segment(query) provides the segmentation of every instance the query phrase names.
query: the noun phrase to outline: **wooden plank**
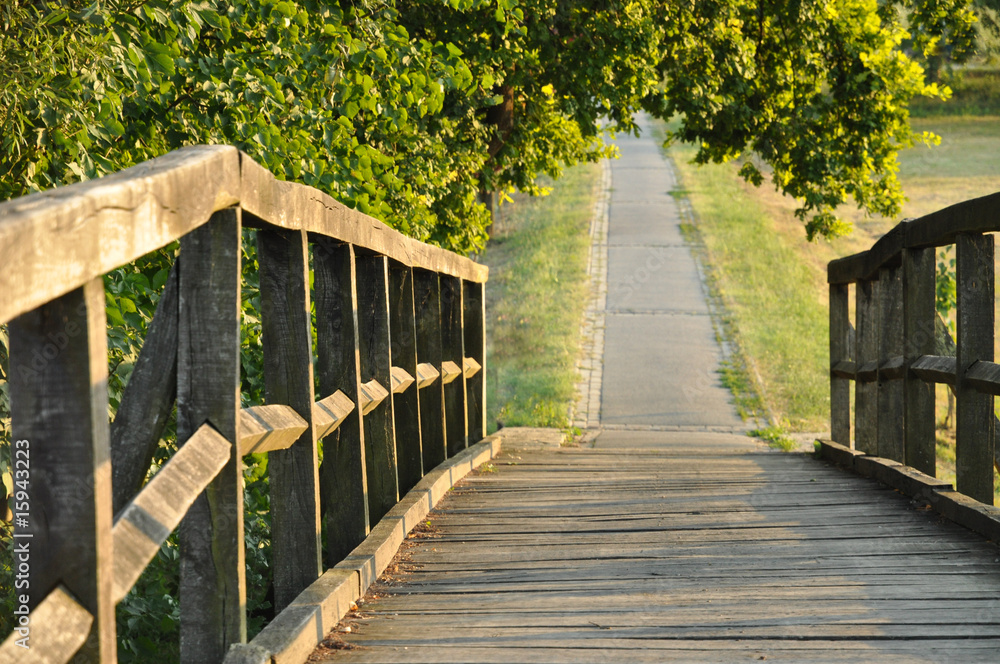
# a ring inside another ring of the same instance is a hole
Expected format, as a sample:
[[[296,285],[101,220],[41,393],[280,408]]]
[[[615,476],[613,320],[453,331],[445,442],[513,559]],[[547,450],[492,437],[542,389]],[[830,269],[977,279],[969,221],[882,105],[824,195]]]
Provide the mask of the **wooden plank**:
[[[440,303],[440,280],[438,274],[423,270],[414,270],[414,293],[416,338],[418,367],[425,367],[423,374],[430,382],[421,384],[420,413],[423,466],[428,471],[438,466],[446,457],[446,444],[444,414],[444,381],[434,381],[439,376],[443,358]],[[428,365],[434,370],[434,378],[425,370]]]
[[[265,400],[269,404],[282,404],[291,407],[307,426],[289,448],[270,450],[268,460],[271,525],[271,547],[275,609],[278,613],[322,574],[321,527],[317,441],[312,422],[313,410],[315,406],[309,264],[309,248],[305,231],[268,230],[257,232],[260,291]]]
[[[418,389],[422,389],[435,383],[440,376],[440,372],[431,364],[427,363],[422,363],[417,365],[417,381]]]
[[[463,374],[466,379],[476,375],[481,370],[481,365],[474,358],[466,357],[463,362]]]
[[[977,361],[994,361],[994,245],[992,236],[974,235],[959,235],[956,242],[957,338],[956,373],[956,490],[989,505],[993,504],[993,474],[995,420],[992,395],[980,393],[966,378],[966,372]]]
[[[468,445],[473,445],[486,436],[486,390],[485,375],[486,349],[484,284],[465,281],[463,285],[464,347],[463,369],[466,381]]]
[[[850,381],[854,376],[856,366],[850,355],[849,328],[850,324],[848,303],[849,289],[847,285],[831,284],[829,299],[829,353],[831,369],[830,389],[831,393],[831,436],[834,441],[849,447],[851,443],[850,420]]]
[[[26,616],[27,625],[16,627],[0,646],[0,661],[22,664],[64,664],[70,661],[88,639],[94,619],[90,612],[78,603],[63,586],[59,585]]]
[[[871,360],[856,367],[855,378],[856,382],[867,383],[878,381],[878,376],[879,364],[878,360]]]
[[[353,247],[328,241],[313,244],[314,293],[316,313],[317,357],[316,369],[320,390],[331,395],[338,391],[355,404],[359,398],[361,381],[360,374],[356,280]],[[329,568],[341,560],[368,535],[369,529],[363,417],[359,408],[353,408],[340,425],[323,439],[323,462],[320,469],[320,482],[323,518],[327,536],[325,563]]]
[[[265,168],[241,152],[241,206],[255,217],[270,224],[292,230],[303,230],[350,244],[390,258],[409,267],[422,268],[477,282],[486,281],[488,274],[488,268],[452,252],[411,239],[373,218],[347,207],[326,194],[308,186],[278,180]]]
[[[117,651],[111,565],[113,558],[110,450],[107,411],[107,362],[105,305],[103,281],[99,278],[9,322],[9,380],[11,423],[11,467],[15,479],[27,479],[26,500],[14,500],[14,540],[30,557],[27,573],[29,608],[38,609],[52,589],[61,583],[94,618],[92,629],[80,655],[98,661],[115,662]]]
[[[904,327],[904,433],[905,463],[910,466],[933,477],[936,471],[935,386],[922,380],[911,371],[914,364],[920,357],[935,354],[936,326],[936,270],[934,249],[905,249],[903,255]]]
[[[970,367],[966,373],[965,378],[968,383],[982,393],[994,395],[1000,395],[1000,365],[989,361],[978,361]]]
[[[902,380],[904,359],[903,280],[902,267],[880,268],[879,275],[879,294],[878,298],[879,316],[878,350],[879,356],[878,411],[877,431],[878,443],[878,456],[899,461],[904,460],[904,387]]]
[[[364,415],[368,485],[369,516],[372,524],[376,523],[399,501],[393,403],[385,386],[391,385],[391,369],[392,363],[389,318],[387,262],[385,256],[357,254],[356,257],[359,339],[361,365],[362,392],[373,400],[368,404],[360,404]],[[376,398],[382,407],[376,408]]]
[[[424,476],[418,389],[408,389],[415,381],[417,370],[417,352],[413,273],[409,267],[389,261],[389,306],[390,336],[392,340],[392,395],[398,464],[398,488],[400,497],[404,495]]]
[[[111,175],[0,203],[0,293],[0,322],[5,322],[167,244],[206,222],[213,212],[237,203],[240,189],[237,150],[227,145],[186,147]]]
[[[113,482],[113,510],[116,515],[139,490],[145,480],[176,399],[177,305],[177,267],[176,262],[171,268],[154,315],[110,429]]]
[[[242,409],[239,416],[239,446],[241,455],[274,451],[289,448],[308,428],[308,424],[290,406],[274,405],[255,406]]]
[[[467,447],[468,415],[466,381],[463,374],[462,366],[465,355],[464,344],[463,283],[461,279],[442,276],[440,281],[441,287],[442,355],[442,381],[444,385],[445,425],[448,457],[453,456]],[[457,371],[458,375],[452,378],[452,373]]]
[[[187,441],[118,515],[113,526],[114,558],[114,573],[112,595],[115,603],[122,600],[157,553],[161,545],[181,521],[191,504],[230,459],[232,445],[206,423]]]
[[[243,482],[237,425],[240,408],[241,226],[240,211],[230,209],[215,213],[209,223],[182,237],[179,276],[177,426],[177,441],[182,446],[206,422],[233,445],[229,461],[189,509],[179,528],[180,552],[181,659],[185,662],[221,662],[229,645],[246,640],[245,543],[243,533]]]
[[[342,391],[338,391],[316,403],[313,410],[313,422],[317,440],[321,440],[330,434],[341,425],[354,409],[355,405]]]
[[[360,407],[363,415],[367,415],[384,402],[391,393],[376,380],[372,380],[361,385],[359,400]]]
[[[859,365],[858,378],[855,384],[855,448],[868,454],[877,454],[878,442],[878,393],[879,387],[877,382],[863,380],[862,375],[867,369],[867,365],[878,362],[879,324],[879,281],[861,281],[856,284],[857,355],[856,360]]]
[[[931,383],[941,383],[955,385],[955,373],[956,361],[954,357],[945,357],[929,355],[924,355],[915,360],[911,366],[911,371],[923,381]]]
[[[442,383],[446,385],[451,383],[456,379],[464,375],[462,368],[456,362],[446,361],[442,363],[441,377]]]

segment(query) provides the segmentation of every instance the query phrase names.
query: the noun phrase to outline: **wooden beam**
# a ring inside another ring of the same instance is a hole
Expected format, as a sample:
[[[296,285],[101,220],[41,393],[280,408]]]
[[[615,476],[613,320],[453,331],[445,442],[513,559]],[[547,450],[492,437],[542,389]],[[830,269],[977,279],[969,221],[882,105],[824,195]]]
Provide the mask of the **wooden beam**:
[[[422,389],[435,383],[440,376],[440,372],[430,363],[422,363],[417,366],[417,377],[416,375],[418,389]]]
[[[417,370],[417,352],[413,273],[411,268],[389,260],[389,300],[391,351],[393,364],[391,368],[392,382],[392,394],[397,460],[397,474],[399,495],[403,496],[420,481],[424,473],[422,458],[422,446],[418,389],[407,389],[414,383]]]
[[[420,399],[420,415],[423,468],[430,471],[446,459],[446,443],[443,400],[444,394],[444,383],[438,380],[442,358],[441,314],[440,309],[440,279],[437,273],[421,270],[414,270],[414,292],[416,339],[418,367],[418,384],[421,390]]]
[[[339,427],[352,412],[356,405],[342,391],[338,391],[316,403],[313,410],[313,422],[317,440],[321,440],[329,435]]]
[[[856,332],[857,354],[855,359],[859,366],[855,386],[855,448],[867,454],[876,455],[878,442],[878,384],[876,380],[878,360],[879,326],[879,281],[861,281],[856,284]]]
[[[480,371],[481,367],[480,363],[471,357],[465,357],[463,364],[463,375],[468,379],[475,375]]]
[[[94,619],[90,612],[76,601],[63,585],[59,585],[28,614],[30,628],[16,628],[0,646],[0,662],[24,664],[67,664],[87,641]]]
[[[831,376],[850,380],[854,380],[856,378],[857,366],[855,362],[845,360],[837,362],[834,366],[831,367]]]
[[[231,444],[208,424],[204,424],[199,429],[150,480],[138,495],[117,515],[113,529],[114,553],[114,574],[112,595],[115,603],[122,600],[160,549],[162,544],[181,521],[191,504],[231,458]]]
[[[468,422],[466,382],[462,366],[466,355],[464,347],[464,315],[463,280],[452,277],[441,276],[441,323],[442,345],[442,381],[444,385],[445,423],[448,457],[453,456],[467,447]],[[457,376],[451,377],[456,370]]]
[[[875,382],[878,378],[878,374],[879,364],[878,360],[870,360],[857,367],[855,373],[855,380],[862,383]]]
[[[458,378],[463,375],[463,371],[456,362],[449,361],[442,362],[441,377],[442,383],[446,385],[451,383]]]
[[[831,393],[831,439],[847,448],[851,445],[850,422],[851,413],[850,404],[850,379],[854,379],[856,364],[851,361],[849,331],[850,326],[848,301],[850,288],[846,285],[831,284],[829,288],[829,355],[831,367],[830,387]]]
[[[391,369],[392,394],[399,394],[404,393],[415,381],[414,377],[404,369],[400,367],[394,366]]]
[[[965,378],[972,387],[985,394],[1000,395],[1000,365],[989,361],[976,361],[969,369],[966,373]]]
[[[486,360],[485,297],[485,284],[466,281],[463,285],[463,318],[464,350],[463,367],[466,384],[467,424],[468,446],[475,444],[486,436],[486,386],[484,369]]]
[[[918,378],[929,383],[941,383],[951,385],[955,385],[956,363],[955,357],[945,357],[929,355],[923,355],[913,362],[910,369]]]
[[[373,411],[378,406],[389,396],[390,392],[385,388],[375,379],[361,385],[361,390],[359,398],[362,414],[367,415]]]
[[[903,253],[904,327],[904,428],[905,463],[930,476],[936,476],[935,390],[934,385],[919,379],[911,370],[917,358],[935,353],[936,280],[935,249],[906,249]]]
[[[266,405],[243,408],[239,415],[239,446],[241,455],[269,452],[289,448],[308,429],[308,425],[295,410],[288,406],[278,405]]]

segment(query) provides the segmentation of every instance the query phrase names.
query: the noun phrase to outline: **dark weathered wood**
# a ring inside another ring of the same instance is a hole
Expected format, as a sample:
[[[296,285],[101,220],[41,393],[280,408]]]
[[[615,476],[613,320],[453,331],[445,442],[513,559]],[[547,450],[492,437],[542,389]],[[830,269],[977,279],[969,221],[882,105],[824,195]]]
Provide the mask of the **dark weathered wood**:
[[[315,399],[314,390],[308,242],[305,231],[262,230],[257,232],[265,393],[266,403],[290,406],[306,423],[306,428],[289,448],[269,452],[268,465],[270,496],[271,545],[275,611],[280,611],[322,574],[321,527],[317,446],[312,421]]]
[[[485,411],[486,407],[485,356],[485,309],[484,284],[471,282],[463,283],[464,349],[465,358],[474,360],[479,367],[470,374],[466,372],[467,417],[468,425],[468,445],[474,444],[486,436],[486,422]]]
[[[860,365],[855,368],[855,380],[858,382],[874,382],[878,380],[878,376],[879,364],[878,360],[870,360]]]
[[[443,358],[441,340],[440,281],[437,273],[421,270],[413,270],[417,353],[419,363],[431,365],[439,374]],[[446,446],[443,403],[444,387],[442,381],[436,379],[421,390],[420,399],[421,431],[423,466],[428,472],[446,459]]]
[[[113,482],[113,511],[117,514],[137,492],[144,482],[165,427],[173,409],[176,395],[177,311],[177,267],[176,262],[172,267],[144,341],[111,426],[111,451]]]
[[[831,391],[831,436],[834,441],[849,447],[851,440],[850,423],[851,416],[850,407],[850,376],[833,373],[837,368],[853,359],[850,355],[849,340],[849,289],[848,285],[831,284],[829,295],[829,352],[831,371],[830,387]],[[850,373],[854,373],[857,367],[851,366]]]
[[[444,385],[445,427],[448,457],[453,456],[467,446],[468,417],[466,383],[462,370],[465,353],[464,348],[462,279],[442,276],[440,281],[442,340],[442,381]],[[452,362],[458,375],[451,379],[452,371],[445,367],[446,362]]]
[[[1000,395],[1000,364],[988,361],[978,361],[970,367],[965,376],[966,381],[977,390],[986,394],[996,395]]]
[[[903,295],[903,271],[901,267],[880,268],[879,275],[879,359],[878,408],[878,456],[899,461],[904,461],[904,384],[899,379],[902,375],[904,344]]]
[[[362,384],[374,380],[386,391],[391,384],[391,370],[392,362],[389,319],[387,262],[385,256],[357,254],[355,258],[357,277],[359,344]],[[369,513],[372,524],[376,523],[398,502],[397,462],[393,408],[393,399],[385,398],[364,417]]]
[[[936,461],[935,398],[934,385],[918,378],[910,369],[919,357],[935,354],[935,321],[936,317],[935,296],[936,292],[935,281],[936,276],[935,253],[934,249],[908,249],[903,252],[904,323],[904,432],[905,464],[934,477]]]
[[[316,371],[321,392],[331,394],[339,390],[354,403],[358,403],[361,382],[358,349],[358,317],[353,246],[323,240],[313,245],[314,275],[314,296],[316,313],[317,357]],[[322,440],[323,460],[320,471],[322,509],[327,538],[325,558],[326,566],[332,567],[363,541],[369,531],[365,443],[361,409],[353,408],[340,426]]]
[[[177,428],[178,444],[183,445],[206,422],[232,444],[230,460],[189,509],[180,526],[180,553],[181,659],[185,662],[220,662],[231,644],[246,640],[245,544],[243,534],[243,478],[238,443],[238,418],[240,407],[241,223],[239,210],[226,210],[214,214],[210,222],[181,238],[181,258],[179,270]]]
[[[856,378],[857,370],[856,362],[843,360],[843,361],[838,362],[831,367],[831,376],[849,380],[853,380]],[[849,397],[849,390],[848,392],[848,399]]]
[[[994,361],[994,245],[992,235],[959,235],[956,241],[957,338],[956,373],[956,486],[958,491],[987,504],[993,504],[993,452],[995,429],[992,395],[982,393],[966,380],[965,373],[977,361]]]
[[[858,380],[855,384],[855,448],[869,454],[877,454],[878,438],[878,383],[874,381],[863,381],[861,377],[863,365],[878,362],[879,326],[879,281],[861,281],[856,284],[856,324],[857,354],[856,361],[859,365]]]
[[[391,351],[393,365],[392,370],[394,378],[392,388],[398,471],[399,495],[405,495],[420,479],[424,474],[422,454],[419,396],[419,389],[405,389],[397,392],[397,385],[411,386],[417,371],[417,351],[413,273],[409,267],[390,261],[389,266],[389,296]],[[406,371],[408,381],[396,382],[397,368]]]
[[[0,662],[24,664],[64,664],[70,661],[87,640],[93,623],[93,616],[73,598],[63,585],[59,585],[37,606],[30,612],[30,632],[27,640],[18,629],[11,633],[0,646]]]
[[[11,471],[15,479],[28,479],[26,486],[15,487],[27,493],[27,501],[14,492],[14,543],[27,547],[30,588],[22,588],[31,610],[40,606],[52,590],[61,583],[95,619],[80,657],[103,662],[115,662],[117,651],[111,565],[113,558],[110,453],[107,407],[107,360],[104,282],[99,278],[9,322],[9,382],[12,434],[10,450]]]
[[[956,361],[954,357],[944,357],[932,355],[925,355],[916,359],[911,366],[911,372],[922,381],[930,383],[942,383],[954,386]]]

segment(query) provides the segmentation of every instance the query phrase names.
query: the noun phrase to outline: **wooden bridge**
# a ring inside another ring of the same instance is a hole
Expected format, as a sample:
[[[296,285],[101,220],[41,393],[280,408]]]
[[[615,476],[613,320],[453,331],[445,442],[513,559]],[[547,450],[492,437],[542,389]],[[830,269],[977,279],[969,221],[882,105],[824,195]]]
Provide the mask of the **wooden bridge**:
[[[485,437],[485,267],[405,237],[305,186],[279,182],[233,147],[191,147],[104,179],[0,204],[0,319],[9,325],[13,465],[16,471],[14,551],[27,584],[17,602],[18,628],[0,648],[0,662],[116,661],[115,608],[175,527],[181,528],[181,657],[183,662],[443,662],[742,661],[746,660],[995,662],[1000,656],[1000,563],[998,510],[992,506],[995,426],[993,395],[1000,394],[1000,371],[994,362],[993,232],[1000,229],[1000,194],[898,225],[867,252],[830,263],[831,440],[821,442],[821,459],[770,451],[746,436],[713,372],[721,357],[696,266],[680,236],[669,168],[650,139],[622,141],[623,160],[614,166],[609,230],[595,226],[595,265],[608,265],[594,329],[588,430],[581,443],[565,447],[549,433],[504,430]],[[109,427],[103,275],[177,239],[180,249],[116,417]],[[268,452],[275,619],[247,644],[241,457],[250,452]],[[247,239],[257,251],[266,404],[243,404],[240,393],[241,257]],[[952,384],[958,403],[957,491],[934,477],[933,382]],[[954,242],[958,258],[958,329],[954,345],[944,339],[934,314],[934,251]],[[151,457],[176,406],[178,451],[147,483]]]

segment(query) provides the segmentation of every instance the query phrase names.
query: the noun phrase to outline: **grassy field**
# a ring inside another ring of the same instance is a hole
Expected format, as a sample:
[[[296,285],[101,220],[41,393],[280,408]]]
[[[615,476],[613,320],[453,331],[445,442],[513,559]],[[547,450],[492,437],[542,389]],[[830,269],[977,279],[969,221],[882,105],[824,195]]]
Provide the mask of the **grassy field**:
[[[599,165],[585,164],[569,170],[552,186],[552,195],[541,198],[515,196],[513,203],[502,204],[483,260],[491,269],[487,290],[487,375],[488,387],[487,412],[489,431],[495,430],[499,423],[508,426],[569,427],[568,410],[575,396],[576,364],[580,346],[580,327],[589,292],[586,268],[590,241],[588,232],[594,205]]]

